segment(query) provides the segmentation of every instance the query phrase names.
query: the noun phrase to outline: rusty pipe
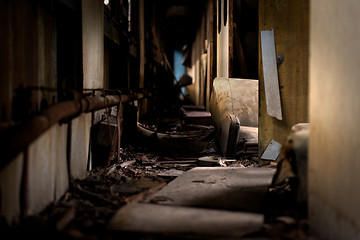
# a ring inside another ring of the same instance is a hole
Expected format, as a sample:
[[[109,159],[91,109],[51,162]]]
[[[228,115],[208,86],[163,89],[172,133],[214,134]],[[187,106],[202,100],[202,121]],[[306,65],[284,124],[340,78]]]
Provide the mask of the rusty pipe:
[[[0,169],[2,169],[15,158],[17,154],[18,154],[32,142],[52,126],[60,121],[69,120],[81,114],[99,110],[117,105],[121,102],[127,102],[140,99],[146,96],[143,94],[135,94],[131,96],[127,95],[88,96],[76,101],[65,101],[52,105],[43,111],[41,114],[34,117],[24,124],[6,129],[0,131],[1,135],[0,138],[0,151],[1,155],[0,165]]]

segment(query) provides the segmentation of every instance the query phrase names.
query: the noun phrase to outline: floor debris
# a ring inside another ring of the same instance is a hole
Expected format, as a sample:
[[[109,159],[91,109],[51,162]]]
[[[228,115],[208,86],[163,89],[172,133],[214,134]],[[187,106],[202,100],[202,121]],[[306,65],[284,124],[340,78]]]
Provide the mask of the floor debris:
[[[210,125],[200,125],[193,120],[188,123],[175,118],[149,120],[138,124],[141,130],[148,133],[138,138],[137,144],[128,144],[108,161],[108,156],[98,161],[109,165],[95,167],[84,180],[70,179],[68,192],[59,201],[55,202],[38,215],[24,218],[19,224],[9,227],[3,221],[0,225],[0,231],[12,239],[29,237],[49,239],[113,239],[119,236],[124,239],[239,239],[239,235],[245,239],[285,239],[306,239],[306,223],[291,219],[291,216],[285,215],[277,219],[276,224],[264,224],[263,215],[258,211],[261,198],[257,193],[263,194],[277,165],[266,166],[269,168],[258,167],[257,158],[257,143],[243,141],[239,151],[230,158],[223,157],[218,149],[214,127]],[[124,225],[119,226],[122,230],[116,232],[113,217],[123,216]],[[131,222],[136,224],[132,226],[136,232],[130,234],[122,228]],[[165,227],[164,220],[170,232],[158,234]],[[250,216],[251,224],[245,221],[243,216]],[[140,206],[137,210],[131,209],[130,206]],[[141,232],[135,227],[150,231]],[[149,218],[144,223],[143,214]],[[235,222],[231,219],[240,219],[240,222]],[[178,225],[181,221],[186,225]],[[130,211],[130,215],[123,214]],[[176,215],[173,211],[181,213]]]
[[[197,167],[190,170],[181,175],[169,183],[146,202],[176,206],[195,207],[213,209],[220,209],[234,211],[238,211],[260,213],[262,201],[275,173],[275,169],[267,168],[250,168],[228,167],[216,167]],[[164,199],[171,199],[171,201],[164,201]]]
[[[261,160],[262,159],[270,161],[275,161],[278,157],[280,153],[281,148],[281,144],[276,141],[273,139],[272,139],[266,148],[261,156]]]

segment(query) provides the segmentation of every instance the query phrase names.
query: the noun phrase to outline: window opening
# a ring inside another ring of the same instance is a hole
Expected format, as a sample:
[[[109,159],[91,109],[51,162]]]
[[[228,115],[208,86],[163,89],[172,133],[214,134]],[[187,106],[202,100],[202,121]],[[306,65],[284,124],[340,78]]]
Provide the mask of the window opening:
[[[184,55],[179,50],[175,49],[174,52],[174,60],[173,58],[174,66],[174,74],[176,79],[174,81],[174,85],[178,84],[177,83],[185,72],[186,72],[186,68],[182,63],[182,59],[183,61]],[[181,89],[180,90],[182,95],[184,96],[186,92],[186,87],[181,87]]]

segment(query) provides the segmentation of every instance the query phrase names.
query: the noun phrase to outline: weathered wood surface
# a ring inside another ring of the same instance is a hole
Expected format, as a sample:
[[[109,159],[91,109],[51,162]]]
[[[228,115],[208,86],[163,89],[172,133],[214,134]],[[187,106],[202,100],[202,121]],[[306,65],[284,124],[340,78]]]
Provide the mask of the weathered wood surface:
[[[260,0],[259,5],[259,31],[273,29],[275,33],[276,55],[282,54],[284,58],[283,62],[278,66],[278,72],[281,102],[283,119],[281,121],[271,117],[267,114],[262,63],[262,57],[261,49],[259,46],[259,151],[260,155],[272,139],[282,143],[290,132],[293,125],[300,122],[308,122],[308,89],[309,31],[309,0],[297,0],[292,1],[282,0]]]

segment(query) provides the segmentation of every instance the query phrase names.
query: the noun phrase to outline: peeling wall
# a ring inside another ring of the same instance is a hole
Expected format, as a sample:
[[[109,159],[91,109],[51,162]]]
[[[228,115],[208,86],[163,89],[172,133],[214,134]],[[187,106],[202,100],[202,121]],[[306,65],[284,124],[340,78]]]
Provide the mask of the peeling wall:
[[[359,66],[360,58],[360,32],[358,28],[360,21],[360,2],[356,0],[337,1],[333,0],[318,0],[311,1],[310,44],[310,119],[309,166],[308,172],[309,178],[308,192],[309,198],[309,215],[310,227],[324,239],[360,239],[360,195],[358,191],[360,164],[359,158],[360,152],[360,131],[358,118],[360,114],[360,70]]]
[[[63,125],[56,124],[32,143],[28,149],[27,167],[28,167],[25,181],[27,186],[25,192],[27,201],[25,211],[25,215],[30,215],[35,214],[44,209],[51,202],[57,200],[65,193],[68,188],[68,177],[66,153],[67,141],[67,124],[61,124]]]
[[[20,0],[18,1],[0,1],[0,19],[5,25],[0,34],[0,50],[5,53],[0,55],[0,62],[2,66],[0,73],[1,78],[0,103],[0,126],[9,126],[12,120],[14,91],[20,86],[27,87],[34,87],[35,90],[31,90],[30,99],[21,99],[19,107],[26,107],[24,103],[31,103],[30,109],[24,109],[27,118],[40,112],[41,100],[45,99],[50,104],[58,102],[56,88],[59,87],[58,70],[58,28],[64,18],[57,18],[55,14],[68,7],[63,5],[62,1],[40,1]],[[89,145],[91,121],[98,122],[104,111],[99,111],[94,114],[94,119],[90,114],[83,114],[72,120],[70,124],[55,124],[34,141],[7,166],[0,171],[0,216],[5,218],[9,224],[16,223],[21,217],[39,213],[50,203],[59,199],[67,191],[69,183],[68,169],[70,169],[70,176],[76,178],[85,178],[88,173],[87,168],[89,153]],[[82,64],[83,88],[102,88],[104,75],[104,16],[103,1],[82,1],[81,15],[82,19],[82,34],[69,36],[75,41],[82,40],[83,52]],[[72,1],[69,11],[80,16],[80,12],[73,11],[72,7],[76,8],[78,2]],[[26,118],[22,114],[18,120],[26,122]],[[46,91],[40,91],[35,87],[51,89]],[[71,83],[68,87],[82,87]],[[69,65],[78,59],[69,59]]]
[[[82,0],[82,31],[83,53],[83,88],[103,88],[104,69],[103,64],[104,66],[104,5],[103,1],[95,0]]]
[[[82,0],[82,29],[83,61],[83,88],[93,89],[102,88],[104,87],[104,5],[103,1],[95,0]],[[89,134],[83,135],[83,133],[75,128],[72,128],[72,134],[75,135],[81,134],[84,138],[78,138],[78,142],[81,139],[77,146],[81,148],[88,146],[90,141]],[[105,110],[101,110],[94,113],[93,125],[100,121],[101,117]],[[88,118],[80,118],[79,121],[80,126],[88,126],[89,120]],[[96,94],[102,94],[102,92],[96,92]],[[82,172],[81,176],[84,176]]]
[[[88,176],[88,172],[87,170],[88,166],[89,154],[90,130],[91,124],[91,113],[87,114],[83,114],[77,118],[72,120],[71,125],[71,133],[70,162],[70,176],[76,179],[77,178],[82,179]]]

